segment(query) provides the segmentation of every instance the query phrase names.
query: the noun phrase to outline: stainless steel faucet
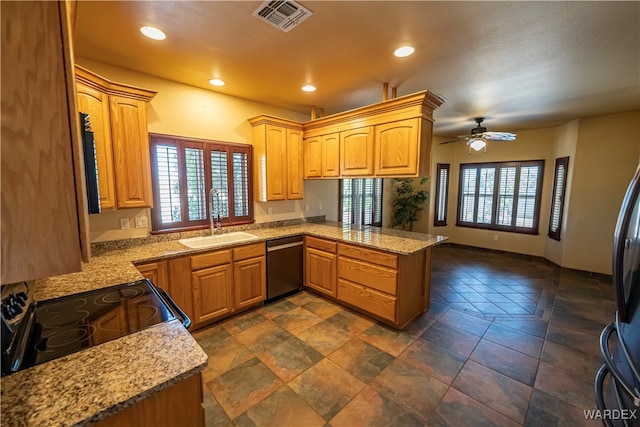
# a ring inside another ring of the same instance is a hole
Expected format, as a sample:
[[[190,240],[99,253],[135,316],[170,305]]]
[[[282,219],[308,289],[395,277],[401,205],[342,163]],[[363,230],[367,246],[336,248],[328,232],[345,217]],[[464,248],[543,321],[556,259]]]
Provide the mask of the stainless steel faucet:
[[[221,228],[221,223],[220,206],[221,208],[220,193],[218,189],[212,188],[210,191],[210,211],[211,235],[214,235],[216,233],[216,229],[219,232]],[[214,196],[217,203],[217,210],[215,209]],[[214,210],[216,210],[217,215],[214,216]],[[215,229],[214,226],[214,218],[216,218],[215,225]]]

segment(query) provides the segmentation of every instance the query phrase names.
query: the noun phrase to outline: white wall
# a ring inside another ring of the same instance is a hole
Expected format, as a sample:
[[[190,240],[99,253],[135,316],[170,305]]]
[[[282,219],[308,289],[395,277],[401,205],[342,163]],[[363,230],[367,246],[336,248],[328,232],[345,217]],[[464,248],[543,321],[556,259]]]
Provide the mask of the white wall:
[[[640,111],[635,111],[580,119],[573,173],[567,224],[563,266],[584,270],[611,274],[611,253],[613,245],[613,235],[618,214],[627,187],[637,168],[640,151]]]
[[[76,63],[112,81],[140,87],[158,92],[148,106],[148,132],[222,141],[251,144],[253,136],[252,128],[247,119],[263,114],[271,115],[298,121],[307,121],[311,117],[279,108],[186,85],[123,69],[81,58],[76,58]],[[301,218],[307,216],[324,215],[331,220],[337,220],[337,210],[338,190],[337,181],[305,181],[305,199],[298,201],[284,201],[261,203],[255,202],[254,209],[256,222]],[[148,228],[134,229],[134,218],[144,216],[150,218],[149,209],[121,209],[90,216],[91,242],[146,236],[150,233]],[[120,218],[129,218],[131,225],[129,230],[120,230]]]

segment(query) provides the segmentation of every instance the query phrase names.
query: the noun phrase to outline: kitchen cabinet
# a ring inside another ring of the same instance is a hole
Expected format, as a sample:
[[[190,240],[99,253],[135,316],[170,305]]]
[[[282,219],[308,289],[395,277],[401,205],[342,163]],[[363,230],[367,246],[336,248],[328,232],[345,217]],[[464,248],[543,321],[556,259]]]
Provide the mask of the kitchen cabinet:
[[[75,90],[73,84],[73,59],[66,2],[1,2],[2,37],[1,64],[2,117],[1,126],[1,232],[2,236],[1,283],[6,284],[80,271],[82,259],[89,261],[90,251],[87,211],[79,121],[76,111]]]
[[[424,126],[429,129],[422,129],[420,118],[409,119],[375,126],[376,149],[375,154],[375,176],[418,176],[419,167],[423,166],[422,175],[426,176],[429,172],[424,166],[428,166],[430,150],[422,149],[425,140],[431,141],[430,126]],[[428,132],[428,136],[420,134]]]
[[[239,246],[232,249],[221,250],[190,256],[192,276],[193,322],[196,329],[236,313],[263,303],[266,298],[266,272],[265,243],[261,243]]]
[[[147,124],[147,103],[155,96],[155,92],[127,85],[112,82],[80,66],[76,66],[76,84],[78,111],[88,113],[95,139],[99,190],[102,209],[153,207],[149,142]]]
[[[233,271],[231,249],[200,255],[191,256],[194,323],[198,324],[221,318],[232,313],[233,309]]]
[[[137,268],[143,276],[151,281],[155,285],[167,291],[169,290],[168,284],[167,269],[168,265],[166,261],[158,261],[156,262],[148,263],[136,266]]]
[[[266,298],[266,268],[265,243],[256,243],[256,244],[239,247],[233,249],[234,268],[234,288],[235,310],[244,309],[262,303]]]
[[[304,266],[305,286],[332,297],[336,297],[337,242],[310,236],[305,236],[305,261]]]
[[[157,392],[125,409],[99,421],[94,425],[101,427],[134,426],[143,427],[168,426],[186,426],[201,427],[205,426],[201,374],[197,373],[169,387]]]
[[[408,255],[400,255],[348,244],[340,243],[338,247],[338,279],[337,300],[374,317],[384,322],[400,329],[421,313],[429,308],[424,296],[429,294],[424,289],[429,287],[430,257],[430,248]]]
[[[305,164],[305,178],[368,177],[406,177],[429,176],[429,170],[434,109],[442,104],[442,100],[428,91],[423,91],[368,106],[312,120],[303,124],[305,143],[305,162],[314,162]],[[338,140],[339,155],[334,156],[340,166],[337,174],[331,175],[319,172],[318,157],[325,161],[323,150],[325,145],[319,144],[327,137]]]
[[[340,174],[343,177],[356,176],[368,176],[374,174],[374,138],[373,127],[366,127],[340,132]]]
[[[253,153],[254,165],[254,192],[257,201],[290,200],[303,198],[303,148],[302,125],[296,122],[263,115],[248,120],[254,129]]]
[[[340,133],[330,133],[328,134],[310,138],[305,138],[304,143],[304,168],[304,179],[317,178],[336,178],[340,176]]]

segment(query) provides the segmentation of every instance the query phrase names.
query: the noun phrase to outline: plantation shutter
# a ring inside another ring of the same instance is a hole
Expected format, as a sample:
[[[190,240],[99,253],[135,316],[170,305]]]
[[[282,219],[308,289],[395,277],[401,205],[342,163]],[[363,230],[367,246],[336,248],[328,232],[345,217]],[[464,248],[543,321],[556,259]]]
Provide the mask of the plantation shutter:
[[[566,179],[569,157],[556,158],[554,177],[554,180],[552,202],[549,225],[548,237],[560,241],[562,218],[566,186]]]
[[[210,154],[211,162],[211,169],[212,187],[217,196],[213,196],[212,207],[212,212],[214,216],[220,215],[221,218],[229,218],[229,195],[228,176],[227,151],[211,150]]]
[[[341,188],[340,192],[341,196],[340,221],[345,223],[381,226],[382,220],[382,196],[383,180],[380,178],[365,178],[363,179],[343,179],[340,184]]]
[[[448,194],[450,164],[442,164],[438,163],[437,165],[435,207],[434,226],[446,226],[447,224],[446,220],[447,214]]]
[[[165,143],[155,146],[154,155],[154,165],[156,170],[157,184],[156,208],[160,210],[160,220],[163,224],[179,222],[182,220],[180,198],[180,186],[178,164],[178,149],[176,145],[169,145]]]
[[[192,148],[186,147],[185,152],[186,178],[188,209],[188,217],[190,221],[207,219],[207,206],[206,208],[207,198],[205,188],[204,154],[202,148]]]

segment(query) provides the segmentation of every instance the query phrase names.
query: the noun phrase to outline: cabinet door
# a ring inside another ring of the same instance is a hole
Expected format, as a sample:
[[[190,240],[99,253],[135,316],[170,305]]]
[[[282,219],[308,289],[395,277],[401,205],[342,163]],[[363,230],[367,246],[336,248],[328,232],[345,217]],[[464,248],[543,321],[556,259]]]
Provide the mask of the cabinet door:
[[[191,262],[190,257],[184,256],[167,261],[167,280],[166,284],[167,288],[164,288],[169,294],[174,301],[191,320],[195,323],[195,317],[193,307],[193,296],[191,268]]]
[[[321,139],[322,141],[322,177],[338,177],[340,173],[340,165],[339,161],[340,143],[339,133],[332,133],[334,134],[323,135]]]
[[[80,83],[76,83],[78,106],[78,111],[84,113],[89,114],[89,119],[94,136],[98,174],[98,180],[101,209],[115,209],[116,205],[115,192],[115,182],[113,164],[113,154],[109,115],[109,104],[107,95],[95,89]]]
[[[117,208],[129,208],[152,207],[152,199],[149,140],[147,131],[146,102],[118,96],[109,96],[111,125],[115,165]]]
[[[304,178],[318,178],[322,177],[322,159],[321,138],[320,136],[304,139]]]
[[[287,166],[287,128],[271,125],[266,125],[266,156],[267,166],[266,170],[267,178],[267,200],[286,200]]]
[[[266,266],[265,257],[252,258],[240,261],[234,262],[234,283],[235,309],[241,309],[253,305],[261,303],[266,299]]]
[[[374,169],[374,141],[372,127],[363,128],[346,131],[340,133],[340,176],[372,176]]]
[[[335,297],[336,295],[336,255],[315,249],[311,248],[306,248],[305,255],[305,285],[325,294]]]
[[[199,323],[215,319],[233,312],[232,284],[232,264],[227,264],[214,267],[196,271],[192,273],[192,281],[194,313],[194,323]]]
[[[151,281],[155,285],[167,291],[169,290],[168,282],[167,277],[167,261],[160,261],[158,262],[149,263],[141,265],[138,265],[137,268],[143,276]]]
[[[304,185],[303,176],[304,172],[303,167],[303,134],[301,130],[287,129],[287,192],[286,199],[303,199],[304,193]]]
[[[376,155],[376,163],[375,174],[380,176],[407,175],[417,175],[418,171],[418,150],[420,146],[418,139],[420,134],[419,129],[420,123],[418,118],[411,119],[375,126]]]
[[[65,2],[3,2],[0,13],[2,38],[1,61],[2,118],[1,133],[1,231],[2,237],[1,284],[30,280],[78,271],[81,269],[81,214],[87,210],[76,198],[76,179],[81,180],[83,175],[78,169],[74,177],[74,153],[79,154],[79,145],[73,146],[79,137],[73,85],[68,74],[73,69],[72,54],[68,41]]]

